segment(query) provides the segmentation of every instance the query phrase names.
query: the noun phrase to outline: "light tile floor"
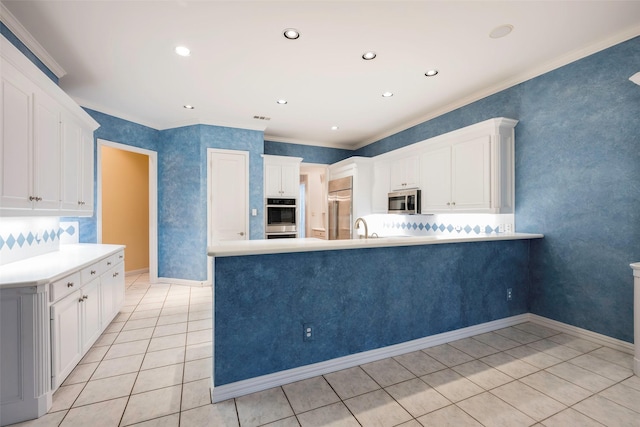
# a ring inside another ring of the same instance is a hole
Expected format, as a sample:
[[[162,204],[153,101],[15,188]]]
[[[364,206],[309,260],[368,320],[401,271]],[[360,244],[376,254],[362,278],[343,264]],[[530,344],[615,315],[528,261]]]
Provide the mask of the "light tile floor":
[[[294,383],[215,404],[210,403],[209,390],[212,361],[211,289],[163,284],[149,285],[147,275],[127,276],[126,302],[122,311],[55,394],[52,409],[45,417],[22,425],[35,426],[81,426],[102,427],[136,425],[150,427],[231,426],[242,427],[268,425],[274,427],[305,426],[404,426],[548,426],[640,426],[640,378],[633,376],[631,355],[532,323],[526,323]]]

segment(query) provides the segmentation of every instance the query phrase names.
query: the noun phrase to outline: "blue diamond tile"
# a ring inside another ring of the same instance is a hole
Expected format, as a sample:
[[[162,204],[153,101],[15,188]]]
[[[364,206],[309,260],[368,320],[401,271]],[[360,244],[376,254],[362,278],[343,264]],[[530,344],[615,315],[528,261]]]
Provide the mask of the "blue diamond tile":
[[[47,231],[45,231],[43,235],[43,239],[46,243],[48,241],[49,237],[49,235]]]
[[[454,230],[454,228],[450,223],[447,227],[447,230],[450,232]]]
[[[76,230],[74,226],[70,226],[65,230],[69,235],[73,236],[75,234]]]
[[[10,250],[12,249],[16,242],[16,240],[12,234],[10,234],[6,241],[6,243]]]
[[[425,226],[425,230],[427,230],[427,231],[431,229],[431,227],[429,223],[428,222]]]
[[[438,228],[441,230],[439,231],[443,231],[447,228],[443,225],[445,224],[441,224]]]
[[[485,228],[485,233],[489,234],[492,233],[493,229],[489,226],[487,225]]]
[[[56,239],[58,236],[57,231],[55,230],[51,230],[50,233],[50,237],[52,241]]]
[[[425,228],[423,224],[421,222],[418,226],[419,229],[422,230]]]
[[[472,228],[468,225],[467,224],[464,228],[464,230],[468,235],[472,230]]]
[[[1,235],[0,238],[0,250],[1,250],[5,243],[5,241],[2,237]]]
[[[473,228],[473,231],[477,234],[479,234],[481,232],[481,228],[477,225]]]
[[[412,227],[415,231],[418,227],[416,223],[413,223],[412,226]]]
[[[16,241],[21,248],[23,246],[26,240],[25,236],[21,233],[20,233]]]
[[[33,232],[29,232],[26,239],[28,244],[31,246],[34,240],[35,240],[35,236],[31,233]]]
[[[406,224],[404,223],[402,223],[401,226],[402,229],[405,229],[406,228]]]

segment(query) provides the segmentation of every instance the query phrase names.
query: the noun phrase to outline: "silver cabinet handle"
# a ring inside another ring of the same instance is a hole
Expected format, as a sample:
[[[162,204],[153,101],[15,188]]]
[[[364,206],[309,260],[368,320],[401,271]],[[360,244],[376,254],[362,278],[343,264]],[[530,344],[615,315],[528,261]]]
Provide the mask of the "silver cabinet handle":
[[[72,282],[68,282],[67,285],[68,289],[69,288],[74,286],[74,283]]]
[[[81,298],[84,300],[88,299],[88,295],[85,295]]]
[[[112,277],[116,277],[120,274],[118,272],[114,272],[116,273],[113,273]]]
[[[81,303],[84,301],[83,297],[80,297],[79,300],[80,304]]]
[[[244,232],[240,232],[238,233],[240,236],[244,236],[246,234]]]
[[[454,207],[456,203],[454,202],[452,202],[452,204]]]
[[[90,273],[91,275],[95,275],[96,274],[96,270],[91,270]]]
[[[109,260],[109,262],[107,262],[107,265],[110,266],[112,264]]]

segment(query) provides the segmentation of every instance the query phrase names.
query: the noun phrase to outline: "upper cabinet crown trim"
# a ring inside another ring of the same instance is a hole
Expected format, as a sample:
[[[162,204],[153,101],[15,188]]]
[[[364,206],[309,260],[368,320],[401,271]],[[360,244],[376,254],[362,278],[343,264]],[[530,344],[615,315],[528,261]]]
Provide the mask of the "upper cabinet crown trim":
[[[62,106],[82,121],[84,125],[94,131],[101,125],[96,121],[85,111],[67,94],[41,71],[10,42],[4,36],[0,36],[0,56],[11,64],[43,91],[53,98]]]

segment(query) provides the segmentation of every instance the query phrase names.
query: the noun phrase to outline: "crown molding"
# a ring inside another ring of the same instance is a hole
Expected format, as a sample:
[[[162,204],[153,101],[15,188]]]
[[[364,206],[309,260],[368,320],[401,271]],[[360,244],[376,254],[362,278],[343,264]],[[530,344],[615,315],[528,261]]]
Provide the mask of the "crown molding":
[[[59,79],[67,74],[66,72],[44,48],[37,41],[15,17],[6,7],[4,4],[0,3],[0,19],[13,34],[39,59],[50,71],[56,75]]]
[[[539,76],[601,51],[636,37],[640,35],[640,24],[608,38],[582,48],[573,51],[554,60],[532,69],[506,80],[436,109],[411,121],[377,134],[355,145],[352,149],[356,150],[425,122],[465,106]]]

